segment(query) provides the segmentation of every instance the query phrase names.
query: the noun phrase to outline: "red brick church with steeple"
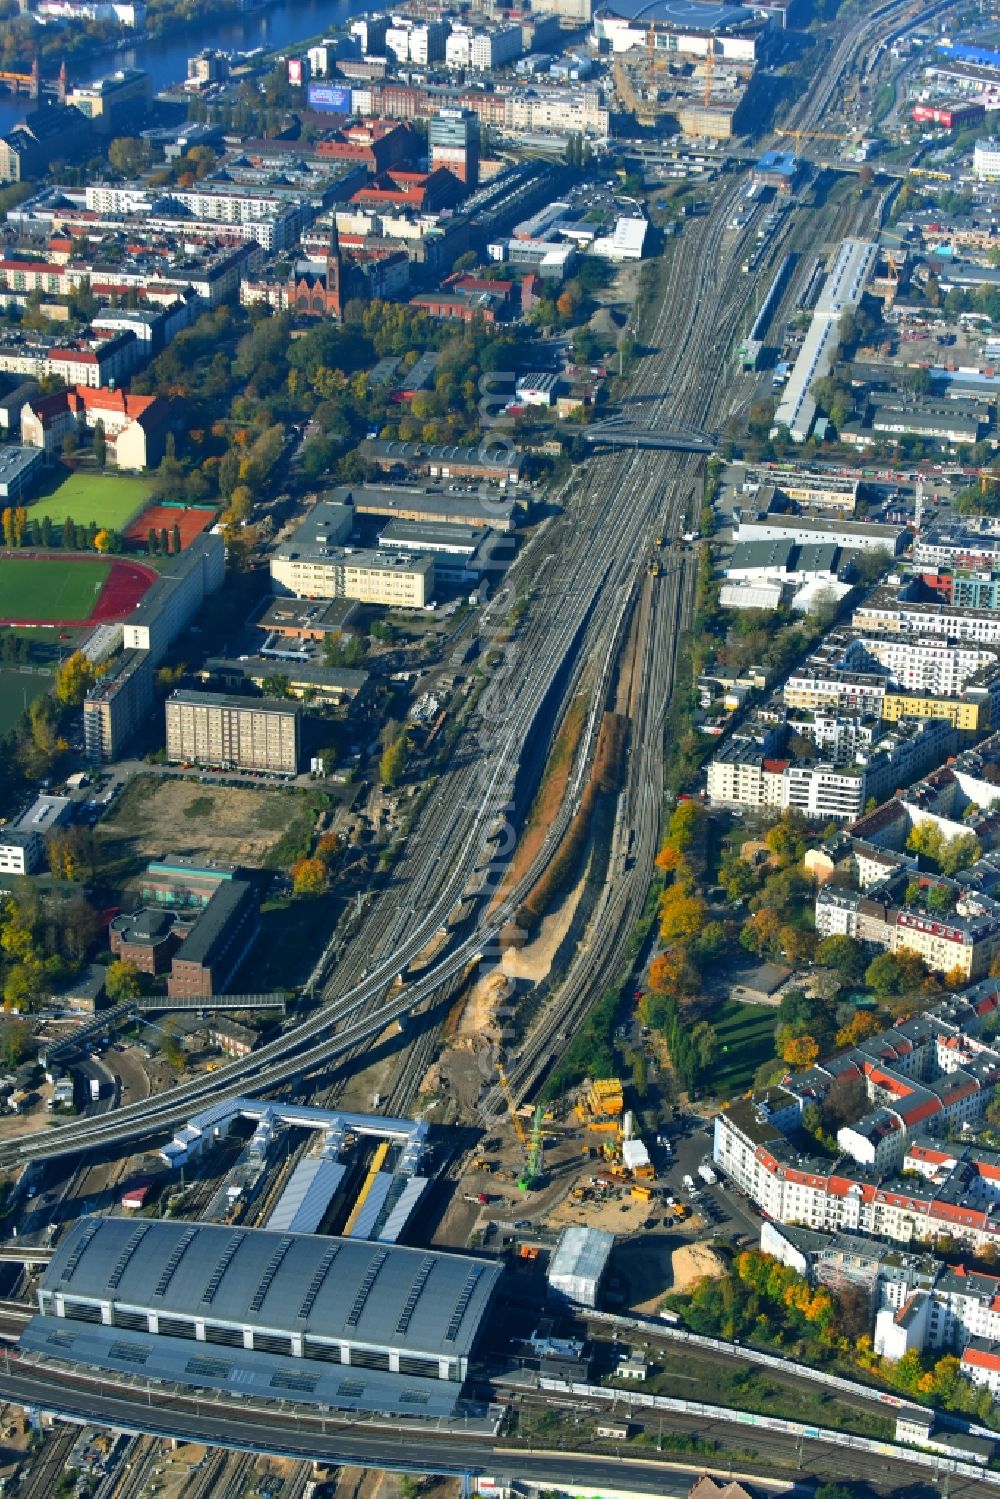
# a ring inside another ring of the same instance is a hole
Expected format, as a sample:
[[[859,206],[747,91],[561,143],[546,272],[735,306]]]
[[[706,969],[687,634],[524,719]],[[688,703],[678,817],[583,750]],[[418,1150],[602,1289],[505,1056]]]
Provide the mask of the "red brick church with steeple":
[[[300,262],[290,277],[288,289],[288,307],[301,316],[325,316],[341,319],[343,311],[343,272],[337,227],[334,219],[324,270],[306,269]]]

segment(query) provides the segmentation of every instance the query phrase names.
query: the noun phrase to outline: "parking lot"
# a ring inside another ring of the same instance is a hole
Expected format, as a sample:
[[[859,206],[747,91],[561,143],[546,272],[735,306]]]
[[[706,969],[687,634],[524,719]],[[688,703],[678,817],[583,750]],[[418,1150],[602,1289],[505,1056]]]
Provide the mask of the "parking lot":
[[[704,1220],[707,1230],[722,1237],[737,1239],[750,1235],[756,1240],[760,1230],[760,1219],[754,1213],[747,1200],[721,1182],[709,1186],[698,1177],[698,1167],[705,1161],[711,1161],[713,1125],[689,1113],[666,1127],[664,1133],[670,1137],[672,1153],[668,1156],[661,1147],[656,1150],[655,1162],[659,1184],[679,1201],[687,1204]],[[695,1188],[693,1193],[682,1184],[685,1174],[695,1179]]]

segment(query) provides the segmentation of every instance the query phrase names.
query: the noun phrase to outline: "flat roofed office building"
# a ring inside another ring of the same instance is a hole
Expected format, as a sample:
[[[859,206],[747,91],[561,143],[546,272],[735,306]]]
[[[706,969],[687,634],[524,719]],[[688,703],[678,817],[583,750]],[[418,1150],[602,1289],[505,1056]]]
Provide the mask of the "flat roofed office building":
[[[277,553],[270,563],[274,582],[296,595],[314,598],[350,598],[362,603],[404,608],[423,608],[433,600],[435,579],[435,558],[427,554],[344,549],[299,551],[294,537],[291,548]]]
[[[169,761],[291,773],[297,771],[299,759],[299,708],[280,699],[242,697],[178,690],[166,701],[166,756]]]
[[[346,1239],[170,1220],[136,1221],[114,1217],[88,1217],[75,1222],[43,1275],[38,1294],[39,1312],[23,1335],[24,1346],[60,1360],[97,1362],[143,1375],[343,1408],[382,1410],[413,1416],[450,1414],[468,1372],[470,1356],[501,1278],[500,1266],[464,1256]]]

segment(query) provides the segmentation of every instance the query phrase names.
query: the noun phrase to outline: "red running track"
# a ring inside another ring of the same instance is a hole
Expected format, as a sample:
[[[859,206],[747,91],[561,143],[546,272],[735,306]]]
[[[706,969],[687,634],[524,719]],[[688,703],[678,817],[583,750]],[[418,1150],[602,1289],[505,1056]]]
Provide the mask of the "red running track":
[[[76,628],[121,620],[132,611],[159,575],[154,569],[138,563],[114,558],[109,573],[90,613],[83,619],[20,620],[13,618],[0,618],[0,626],[37,625]],[[78,562],[83,564],[97,560],[92,554],[72,557],[59,556],[53,560]],[[37,559],[39,554],[35,552],[28,554]]]

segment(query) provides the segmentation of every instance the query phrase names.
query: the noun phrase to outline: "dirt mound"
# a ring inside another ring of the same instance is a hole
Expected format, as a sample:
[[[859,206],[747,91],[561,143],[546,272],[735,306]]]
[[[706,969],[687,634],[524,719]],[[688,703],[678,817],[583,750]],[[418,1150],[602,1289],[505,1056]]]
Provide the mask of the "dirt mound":
[[[672,1255],[673,1289],[685,1294],[697,1281],[706,1277],[718,1278],[726,1273],[726,1267],[721,1257],[707,1245],[697,1243],[683,1246],[675,1250]]]

